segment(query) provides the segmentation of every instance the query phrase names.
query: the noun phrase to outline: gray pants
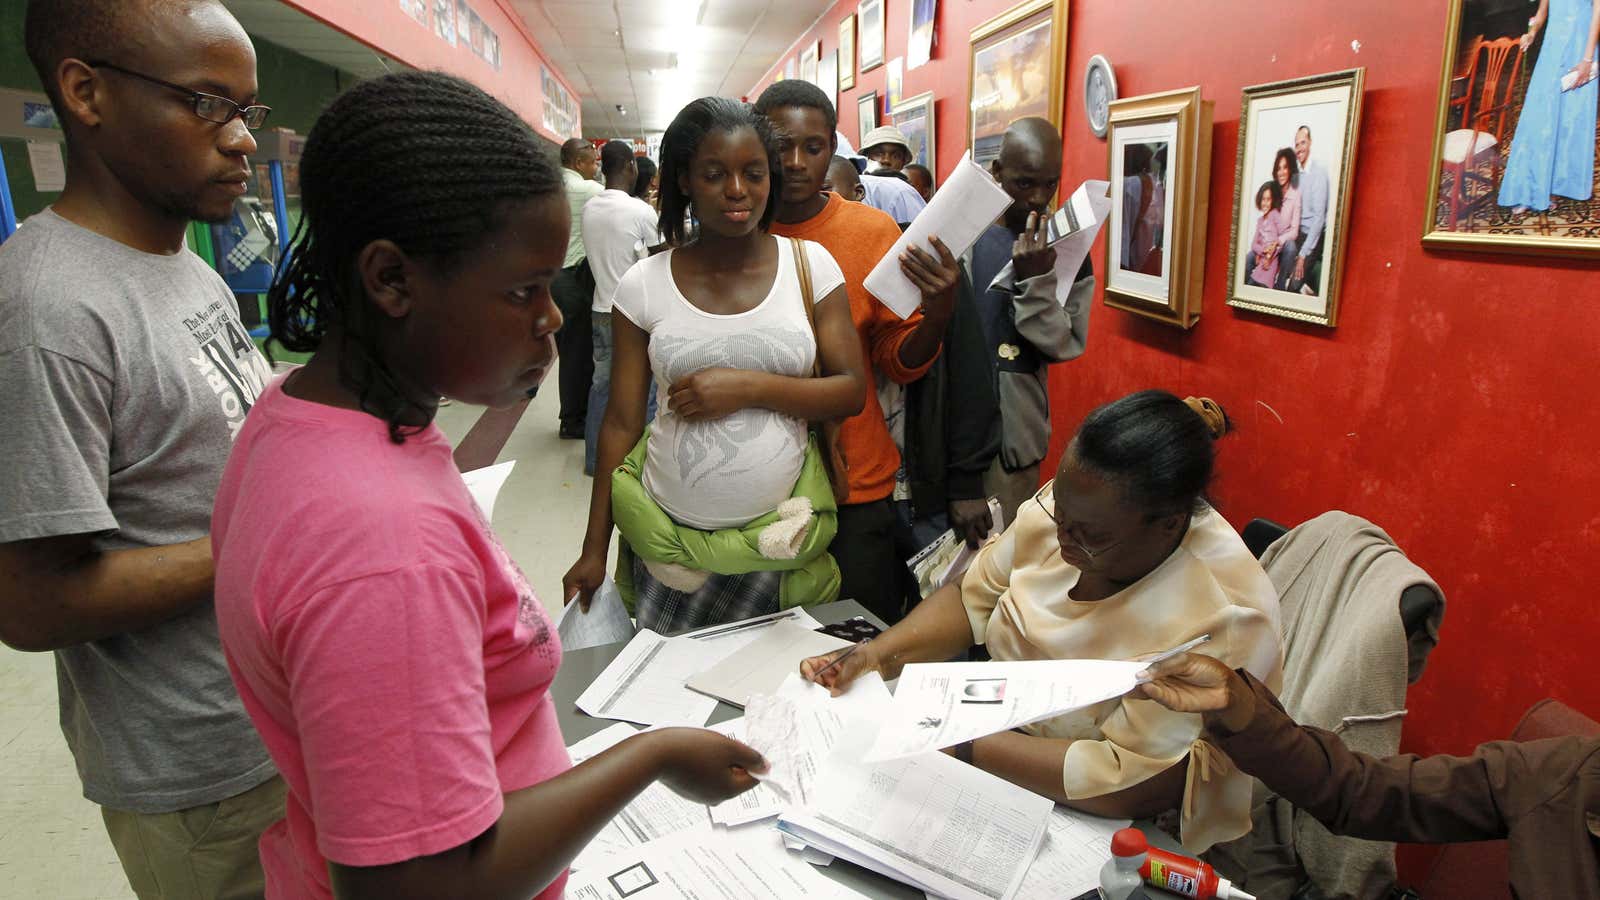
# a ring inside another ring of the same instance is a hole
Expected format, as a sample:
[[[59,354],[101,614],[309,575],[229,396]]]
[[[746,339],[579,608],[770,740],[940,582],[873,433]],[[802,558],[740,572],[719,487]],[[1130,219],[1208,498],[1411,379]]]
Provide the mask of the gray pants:
[[[1015,520],[1019,508],[1036,494],[1040,485],[1040,467],[1038,463],[1012,472],[1005,471],[998,455],[984,475],[984,490],[989,496],[997,498],[1001,506],[1005,526],[1009,527]]]

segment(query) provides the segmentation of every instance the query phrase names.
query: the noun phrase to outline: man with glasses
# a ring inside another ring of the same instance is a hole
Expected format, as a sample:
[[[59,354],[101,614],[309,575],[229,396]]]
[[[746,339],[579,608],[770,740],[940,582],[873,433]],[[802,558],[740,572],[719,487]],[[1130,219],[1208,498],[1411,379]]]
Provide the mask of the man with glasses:
[[[59,199],[0,247],[0,454],[13,463],[0,471],[0,639],[19,650],[55,652],[63,729],[88,798],[98,804],[130,884],[140,897],[255,898],[264,892],[256,840],[283,813],[283,788],[230,683],[212,608],[211,506],[233,436],[271,373],[238,319],[236,301],[218,274],[184,246],[190,220],[225,221],[246,189],[253,136],[270,111],[257,103],[255,53],[243,30],[218,0],[29,0],[25,44],[65,131],[68,179]]]

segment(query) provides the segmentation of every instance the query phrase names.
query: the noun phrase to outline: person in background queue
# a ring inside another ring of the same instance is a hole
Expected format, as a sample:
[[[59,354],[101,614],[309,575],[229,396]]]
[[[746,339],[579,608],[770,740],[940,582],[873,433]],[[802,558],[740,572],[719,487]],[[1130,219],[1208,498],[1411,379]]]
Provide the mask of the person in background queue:
[[[497,408],[519,403],[557,361],[553,336],[563,322],[548,290],[565,258],[570,213],[560,171],[523,119],[480,89],[452,75],[417,71],[362,80],[328,105],[309,133],[300,166],[305,223],[268,296],[273,337],[311,361],[268,387],[240,433],[218,492],[214,524],[218,620],[234,683],[290,788],[286,817],[260,840],[270,899],[351,900],[456,897],[561,898],[568,863],[638,793],[658,779],[696,802],[717,802],[752,787],[764,760],[754,750],[706,729],[668,729],[637,735],[573,767],[547,690],[563,658],[557,631],[526,579],[499,543],[462,481],[434,417],[440,395]]]
[[[865,194],[860,175],[854,164],[843,156],[835,155],[831,159],[825,180],[821,189],[826,192],[834,193],[851,202],[864,202]]]
[[[1049,363],[1069,361],[1084,353],[1094,286],[1093,269],[1086,258],[1063,304],[1057,297],[1056,254],[1048,243],[1047,216],[1060,182],[1062,143],[1056,128],[1043,118],[1023,118],[1009,126],[990,172],[1013,200],[999,221],[984,231],[963,259],[972,275],[1000,401],[1001,417],[1001,451],[986,477],[987,493],[998,498],[1007,523],[1039,486],[1039,466],[1048,449],[1051,431],[1047,377]]]
[[[913,158],[909,142],[903,132],[892,125],[884,125],[873,129],[862,140],[861,155],[872,161],[877,168],[898,173],[903,171]]]
[[[1270,689],[1249,672],[1199,654],[1184,654],[1150,668],[1144,676],[1151,679],[1132,693],[1173,711],[1202,715],[1206,738],[1246,774],[1257,778],[1271,791],[1311,814],[1333,833],[1378,841],[1433,843],[1509,840],[1510,893],[1512,897],[1600,900],[1600,737],[1565,736],[1525,742],[1497,741],[1480,745],[1469,757],[1404,755],[1380,759],[1349,750],[1336,734],[1293,722]]]
[[[932,594],[899,623],[831,667],[845,650],[803,661],[800,673],[838,692],[869,671],[894,679],[906,663],[946,660],[982,643],[996,660],[1057,659],[1130,659],[1164,650],[1203,633],[1226,664],[1245,668],[1269,686],[1282,681],[1282,636],[1277,594],[1269,578],[1236,532],[1204,499],[1214,466],[1214,441],[1227,430],[1227,417],[1216,402],[1151,390],[1130,395],[1090,412],[1064,454],[1055,479],[1029,500],[1004,534],[981,549],[963,579]],[[1071,807],[1100,816],[1141,818],[1180,808],[1183,845],[1195,853],[1250,830],[1250,783],[1204,740],[1198,716],[1169,712],[1150,700],[1115,698],[1076,712],[957,746],[952,753],[969,763]]]
[[[220,2],[32,0],[26,8],[23,41],[64,130],[67,154],[66,186],[56,201],[0,247],[0,444],[10,464],[0,476],[0,641],[23,651],[55,651],[61,726],[88,800],[97,804],[130,886],[139,898],[247,898],[264,890],[256,838],[282,814],[284,787],[228,679],[212,599],[211,507],[233,438],[272,373],[239,321],[235,297],[218,273],[185,247],[190,221],[227,222],[246,187],[254,138],[270,110],[257,102],[256,54],[244,30]]]
[[[919,163],[911,163],[904,168],[904,172],[913,188],[921,195],[925,202],[931,201],[936,189],[935,181],[932,172],[925,166]]]
[[[582,235],[582,212],[586,204],[605,189],[594,179],[600,164],[593,143],[580,138],[571,138],[560,149],[563,181],[569,205],[571,231],[563,267],[551,289],[566,323],[556,338],[562,364],[559,368],[559,436],[563,439],[584,440],[588,401],[594,376],[592,325],[590,313],[595,284]]]
[[[853,320],[872,371],[902,385],[920,378],[933,363],[953,312],[959,276],[958,260],[936,236],[930,241],[937,256],[915,246],[900,258],[901,269],[922,294],[922,308],[903,320],[864,289],[864,279],[900,238],[900,229],[888,215],[821,190],[836,147],[836,116],[832,102],[814,84],[788,79],[768,87],[756,102],[756,110],[770,119],[779,131],[783,174],[782,196],[773,233],[816,241],[828,249],[843,271]],[[840,596],[859,601],[889,622],[901,616],[906,573],[896,548],[897,519],[890,498],[900,460],[875,392],[868,390],[865,409],[843,422],[838,437],[848,470],[849,494],[838,515],[838,532],[830,549],[844,578]]]
[[[639,170],[631,144],[621,141],[609,141],[602,149],[602,172],[607,188],[585,205],[581,215],[585,248],[595,286],[591,309],[593,348],[593,378],[586,411],[584,473],[594,476],[599,434],[610,392],[613,347],[612,304],[618,282],[636,262],[663,248],[654,208],[628,193],[639,181]]]
[[[655,208],[658,197],[658,168],[655,162],[648,156],[641,156],[636,159],[637,174],[636,183],[630,191],[631,195],[645,202]]]

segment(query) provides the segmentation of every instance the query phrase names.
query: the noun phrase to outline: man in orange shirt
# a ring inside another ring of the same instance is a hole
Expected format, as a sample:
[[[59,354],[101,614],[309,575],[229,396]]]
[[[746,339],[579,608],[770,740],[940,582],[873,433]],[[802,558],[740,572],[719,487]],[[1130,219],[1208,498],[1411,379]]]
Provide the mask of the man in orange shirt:
[[[900,229],[886,213],[821,190],[836,149],[837,116],[832,103],[820,89],[805,81],[785,80],[768,87],[756,102],[756,110],[769,118],[779,131],[783,181],[781,203],[771,233],[822,243],[844,271],[852,317],[873,370],[896,383],[907,384],[919,379],[934,361],[953,311],[959,275],[958,260],[940,241],[932,239],[938,258],[915,247],[900,258],[902,269],[923,295],[922,310],[903,320],[864,289],[864,279],[900,237]],[[843,577],[840,597],[857,600],[891,624],[901,617],[907,572],[895,547],[896,516],[890,501],[900,460],[875,392],[869,391],[863,411],[841,424],[840,443],[848,470],[849,496],[839,511],[837,535],[830,548]]]

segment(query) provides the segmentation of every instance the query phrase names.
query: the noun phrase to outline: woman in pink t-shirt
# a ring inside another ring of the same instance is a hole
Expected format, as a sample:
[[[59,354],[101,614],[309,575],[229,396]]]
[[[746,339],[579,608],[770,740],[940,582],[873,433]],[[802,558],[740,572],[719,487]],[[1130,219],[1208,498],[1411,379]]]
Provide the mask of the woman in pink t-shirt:
[[[286,816],[260,840],[269,898],[560,897],[568,863],[633,796],[657,779],[695,800],[716,802],[750,788],[764,761],[744,745],[703,729],[670,729],[639,735],[573,768],[547,691],[562,658],[555,630],[529,585],[496,540],[455,470],[449,444],[432,422],[440,396],[503,407],[525,398],[554,362],[553,335],[562,322],[547,289],[563,261],[569,216],[559,171],[521,118],[476,87],[442,73],[410,72],[363,81],[330,104],[309,134],[300,169],[305,216],[289,261],[268,295],[274,339],[292,351],[316,351],[308,364],[270,385],[250,412],[224,474],[213,517],[217,615],[231,673],[249,714],[289,787]]]

